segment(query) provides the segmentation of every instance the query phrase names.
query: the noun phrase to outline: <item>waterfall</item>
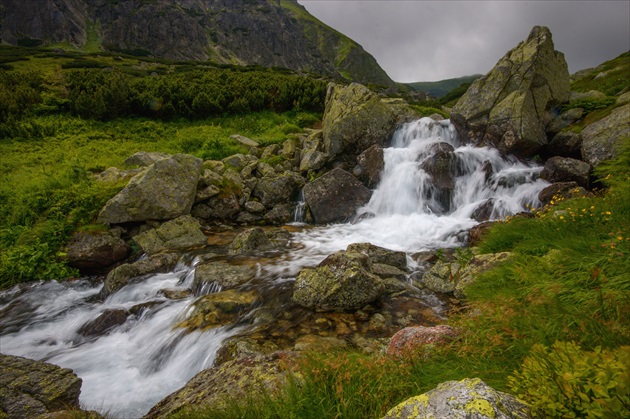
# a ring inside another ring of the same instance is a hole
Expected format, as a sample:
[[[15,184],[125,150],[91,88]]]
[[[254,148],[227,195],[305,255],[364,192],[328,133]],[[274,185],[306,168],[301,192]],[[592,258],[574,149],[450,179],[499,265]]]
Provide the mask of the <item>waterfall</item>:
[[[306,204],[304,199],[303,190],[300,191],[298,199],[293,215],[293,223],[297,224],[301,224],[305,223],[306,209]]]
[[[2,352],[50,362],[74,370],[83,380],[81,403],[84,408],[109,411],[112,416],[140,417],[161,399],[181,387],[197,373],[213,364],[216,353],[226,339],[244,331],[243,326],[228,325],[205,331],[185,332],[176,325],[190,313],[195,294],[173,300],[166,298],[164,290],[187,291],[192,285],[196,260],[189,265],[181,264],[171,273],[153,275],[124,287],[101,302],[94,300],[103,286],[86,280],[30,284],[0,293],[0,335]],[[539,204],[537,194],[548,184],[538,178],[541,168],[501,154],[493,148],[476,148],[460,144],[453,126],[447,121],[438,122],[424,118],[404,125],[394,134],[391,147],[384,150],[384,166],[380,183],[367,204],[358,210],[356,222],[323,226],[293,226],[292,249],[274,259],[261,259],[257,268],[261,294],[294,279],[301,268],[315,265],[333,252],[344,249],[351,243],[364,242],[409,253],[425,250],[460,246],[465,242],[467,231],[478,223],[474,218],[500,219]],[[88,336],[80,332],[83,325],[112,310],[124,311],[127,318],[104,334]],[[295,221],[303,222],[304,203],[302,196],[295,212]],[[196,291],[198,295],[221,290],[215,283]]]

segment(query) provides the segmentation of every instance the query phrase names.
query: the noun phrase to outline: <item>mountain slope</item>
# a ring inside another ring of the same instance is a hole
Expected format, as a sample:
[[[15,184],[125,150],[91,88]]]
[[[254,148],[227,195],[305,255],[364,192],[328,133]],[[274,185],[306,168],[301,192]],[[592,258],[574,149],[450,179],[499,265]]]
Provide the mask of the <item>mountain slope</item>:
[[[424,82],[404,83],[408,86],[417,91],[422,91],[428,93],[431,97],[438,98],[443,96],[454,89],[463,84],[472,82],[482,76],[478,74],[476,75],[464,76],[462,77],[431,82]]]
[[[275,66],[341,78],[351,81],[389,86],[395,85],[374,58],[355,42],[320,22],[294,0],[0,0],[0,43],[14,45],[42,45],[72,47],[88,51],[108,50],[180,60],[195,60],[244,65]]]

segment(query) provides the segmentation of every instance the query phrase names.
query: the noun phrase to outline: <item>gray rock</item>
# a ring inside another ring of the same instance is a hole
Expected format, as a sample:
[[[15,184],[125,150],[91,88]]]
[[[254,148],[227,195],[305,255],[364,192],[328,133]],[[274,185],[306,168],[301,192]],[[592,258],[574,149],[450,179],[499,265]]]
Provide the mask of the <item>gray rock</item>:
[[[143,173],[133,178],[125,188],[111,199],[107,203],[100,213],[97,220],[99,223],[110,224],[151,220],[166,220],[190,213],[193,203],[202,166],[202,160],[189,155],[179,154],[171,158],[160,160],[156,162]]]
[[[581,132],[582,137],[581,154],[584,161],[595,167],[599,165],[602,161],[613,159],[618,156],[619,150],[623,141],[630,137],[630,103],[614,109],[611,114],[602,119],[587,126]]]
[[[565,199],[588,196],[588,192],[583,188],[579,186],[576,182],[557,182],[545,188],[539,193],[538,197],[542,205],[547,205],[554,199],[561,197]]]
[[[131,169],[127,170],[122,170],[115,167],[111,167],[96,175],[95,176],[95,180],[99,182],[110,183],[127,182],[140,173],[144,171],[142,168]]]
[[[319,310],[353,310],[358,309],[378,299],[384,293],[384,287],[380,278],[372,273],[372,264],[368,256],[361,253],[341,251],[329,256],[315,268],[305,268],[298,274],[295,284],[292,299],[295,303],[307,308]]]
[[[235,134],[230,136],[230,138],[235,140],[244,145],[250,147],[258,147],[259,145],[257,142],[246,137],[238,134]]]
[[[203,167],[204,171],[209,170],[219,175],[223,174],[225,170],[225,165],[226,164],[221,161],[215,160],[207,160],[203,162]]]
[[[127,166],[136,166],[147,167],[152,165],[157,161],[170,158],[173,156],[165,153],[157,152],[147,152],[141,151],[134,154],[125,160],[123,164]]]
[[[119,309],[107,309],[95,319],[88,322],[81,326],[77,331],[78,334],[84,336],[89,337],[102,336],[117,326],[124,324],[130,314],[127,310]]]
[[[581,157],[581,150],[582,138],[581,134],[568,131],[563,131],[555,135],[551,140],[546,148],[548,154],[552,156],[571,157],[569,158],[580,159]]]
[[[383,264],[392,266],[405,271],[407,267],[407,260],[405,252],[392,250],[377,246],[370,243],[354,243],[347,246],[347,251],[361,253],[367,255],[374,264]]]
[[[202,233],[199,221],[191,216],[186,215],[164,223],[157,228],[143,232],[133,237],[133,239],[142,249],[146,253],[150,255],[167,250],[180,250],[197,246],[201,246],[207,243],[207,237]]]
[[[487,385],[479,378],[445,382],[428,392],[408,399],[387,412],[383,419],[449,418],[502,419],[527,419],[533,417],[529,406],[511,395],[497,391]]]
[[[228,253],[232,255],[249,254],[255,252],[271,250],[272,246],[263,229],[259,227],[248,229],[236,236],[230,247],[229,245]]]
[[[278,153],[281,149],[280,145],[276,144],[271,144],[263,149],[262,156],[261,154],[261,159],[267,159],[278,155]]]
[[[363,151],[357,158],[357,165],[353,170],[353,174],[369,188],[374,188],[379,184],[381,173],[384,167],[384,155],[383,148],[376,144]]]
[[[168,272],[175,267],[179,259],[178,255],[170,253],[164,254],[157,254],[130,264],[123,264],[110,271],[105,280],[103,287],[98,296],[103,299],[127,285],[134,279],[145,275],[157,273]]]
[[[263,161],[259,161],[256,167],[256,171],[259,176],[259,177],[263,177],[267,176],[271,177],[275,176],[276,172],[276,171],[272,166],[267,163]]]
[[[252,156],[250,155],[236,154],[231,156],[227,157],[222,160],[225,165],[226,169],[231,169],[237,172],[239,172],[244,168],[250,163],[252,162]]]
[[[234,288],[243,284],[255,277],[255,271],[251,266],[245,265],[233,265],[226,262],[210,262],[203,264],[197,265],[195,269],[194,281],[192,286],[193,290],[200,290],[205,285],[215,283],[220,286],[224,290]]]
[[[334,169],[305,186],[303,190],[304,198],[311,211],[315,222],[321,224],[346,221],[355,215],[357,209],[368,202],[371,196],[371,191],[362,184],[353,176],[349,173],[341,169]]]
[[[8,418],[33,418],[47,413],[71,409],[80,410],[79,397],[82,381],[72,370],[63,368],[50,364],[16,356],[0,354],[0,416]]]
[[[299,192],[300,184],[295,177],[286,174],[276,175],[278,176],[265,177],[259,180],[252,194],[253,197],[258,198],[265,207],[271,209],[276,205],[286,203],[295,200]]]
[[[265,206],[261,203],[256,201],[247,201],[245,205],[245,210],[251,213],[255,214],[259,214],[265,212],[266,210]]]
[[[76,232],[72,237],[68,245],[67,255],[69,265],[81,269],[90,269],[108,267],[125,258],[129,254],[130,250],[129,246],[121,239],[106,232]]]
[[[203,203],[197,204],[192,208],[191,213],[194,217],[206,220],[232,220],[241,210],[238,196],[233,193],[228,193],[224,194],[220,193]]]
[[[292,221],[293,215],[288,204],[277,204],[269,211],[262,218],[268,223],[274,225],[280,225],[288,223]]]
[[[589,164],[582,161],[558,156],[548,159],[540,175],[540,177],[552,183],[557,182],[569,182],[573,181],[584,187],[588,187],[589,183],[589,178],[591,171],[591,167]]]
[[[299,168],[300,172],[305,172],[319,170],[325,165],[328,160],[328,154],[317,150],[310,149],[305,151],[303,156],[300,161]]]
[[[532,29],[527,39],[506,54],[488,74],[475,81],[454,107],[451,114],[451,119],[464,141],[476,145],[490,145],[498,147],[504,153],[516,154],[522,157],[531,156],[547,143],[545,128],[548,121],[548,112],[554,107],[566,101],[569,97],[569,75],[567,65],[562,53],[555,51],[551,33],[548,28],[537,26]]]

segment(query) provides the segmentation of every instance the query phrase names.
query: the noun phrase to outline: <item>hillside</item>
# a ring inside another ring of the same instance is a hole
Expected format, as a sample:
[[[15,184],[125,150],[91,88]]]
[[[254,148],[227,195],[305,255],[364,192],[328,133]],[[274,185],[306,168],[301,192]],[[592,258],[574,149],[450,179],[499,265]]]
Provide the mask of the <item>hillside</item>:
[[[407,83],[405,84],[413,89],[413,90],[426,92],[430,96],[436,98],[440,98],[459,86],[463,84],[471,83],[482,75],[476,74],[474,75],[466,76],[438,81],[430,82],[421,82]]]
[[[355,42],[325,25],[311,15],[294,0],[186,0],[180,1],[156,0],[3,0],[0,16],[0,43],[24,46],[48,46],[85,52],[111,51],[135,55],[180,60],[210,61],[217,64],[258,65],[269,67],[281,67],[363,83],[390,86],[395,85],[374,58]]]

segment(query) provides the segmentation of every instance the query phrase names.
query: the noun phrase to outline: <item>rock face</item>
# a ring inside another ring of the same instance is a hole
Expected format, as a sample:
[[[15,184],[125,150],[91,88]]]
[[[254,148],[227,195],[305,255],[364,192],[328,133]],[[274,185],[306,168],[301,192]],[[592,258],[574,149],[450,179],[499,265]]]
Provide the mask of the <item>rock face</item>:
[[[82,381],[70,370],[46,363],[20,357],[0,354],[0,417],[15,418],[32,418],[50,412],[60,411],[68,409],[79,409],[79,397]]]
[[[179,250],[206,244],[207,240],[206,236],[201,232],[199,221],[189,215],[185,215],[170,221],[166,222],[157,228],[146,231],[137,235],[132,239],[142,248],[144,252],[150,255],[167,250]]]
[[[282,360],[292,355],[289,353],[277,352],[269,355],[249,356],[226,362],[219,366],[204,370],[191,379],[183,388],[163,399],[145,415],[144,419],[166,418],[189,406],[211,405],[216,407],[229,400],[248,398],[253,398],[263,394],[269,395],[278,390],[287,382],[287,372],[283,366]]]
[[[349,310],[358,309],[370,303],[380,297],[384,290],[381,279],[372,272],[372,263],[368,256],[361,253],[349,251],[340,251],[329,256],[315,268],[306,268],[300,271],[296,280],[292,300],[298,304],[307,308],[322,310]]]
[[[126,257],[129,253],[130,249],[125,242],[121,239],[105,232],[94,233],[82,232],[77,232],[73,236],[68,245],[67,254],[69,265],[81,269],[96,269],[110,266]]]
[[[134,0],[37,0],[37,7],[32,7],[32,3],[19,0],[4,0],[5,11],[4,21],[0,29],[0,42],[14,45],[26,41],[45,44],[67,42],[79,48],[87,45],[89,28],[95,31],[96,40],[103,49],[181,60],[209,60],[219,63],[243,65],[255,64],[270,67],[282,67],[386,86],[395,85],[371,55],[355,42],[320,22],[294,0],[283,2],[268,0],[190,0],[174,2],[169,0],[138,1]]]
[[[525,157],[530,156],[547,143],[545,128],[548,118],[547,113],[551,108],[568,100],[569,96],[569,73],[563,54],[555,50],[549,28],[536,26],[532,30],[527,39],[506,54],[487,75],[475,81],[452,110],[451,119],[463,140],[476,145],[492,145],[506,153],[510,153]]]
[[[375,144],[364,151],[357,158],[357,166],[353,169],[353,173],[357,178],[363,182],[366,187],[371,188],[375,188],[379,182],[381,173],[384,167],[384,155],[383,148],[379,145]]]
[[[170,158],[157,161],[144,172],[134,177],[124,189],[111,199],[107,203],[100,213],[97,220],[100,223],[111,224],[152,220],[168,220],[190,213],[202,167],[202,160],[189,155],[179,154]]]
[[[556,156],[549,159],[546,163],[540,175],[540,177],[552,183],[557,182],[574,182],[583,187],[588,187],[591,168],[589,164],[575,159]]]
[[[479,379],[465,379],[461,381],[452,381],[444,382],[434,389],[424,394],[406,400],[389,411],[383,419],[448,418],[504,419],[527,418],[532,418],[529,406],[511,395],[494,390]]]
[[[630,104],[626,104],[613,110],[611,114],[604,118],[584,128],[581,134],[582,138],[581,150],[582,160],[590,164],[595,167],[603,161],[615,158],[618,154],[620,145],[625,138],[626,142],[630,136]]]
[[[315,222],[321,224],[346,221],[350,218],[355,215],[357,208],[368,203],[372,193],[351,174],[341,169],[334,169],[321,177],[306,185],[303,190],[305,201],[309,207]]]
[[[381,101],[377,95],[362,85],[354,83],[346,87],[333,84],[329,84],[326,100],[326,108],[322,122],[323,126],[324,150],[331,158],[340,157],[344,159],[342,154],[357,155],[374,144],[382,145],[390,139],[396,127],[397,121],[393,111]]]

